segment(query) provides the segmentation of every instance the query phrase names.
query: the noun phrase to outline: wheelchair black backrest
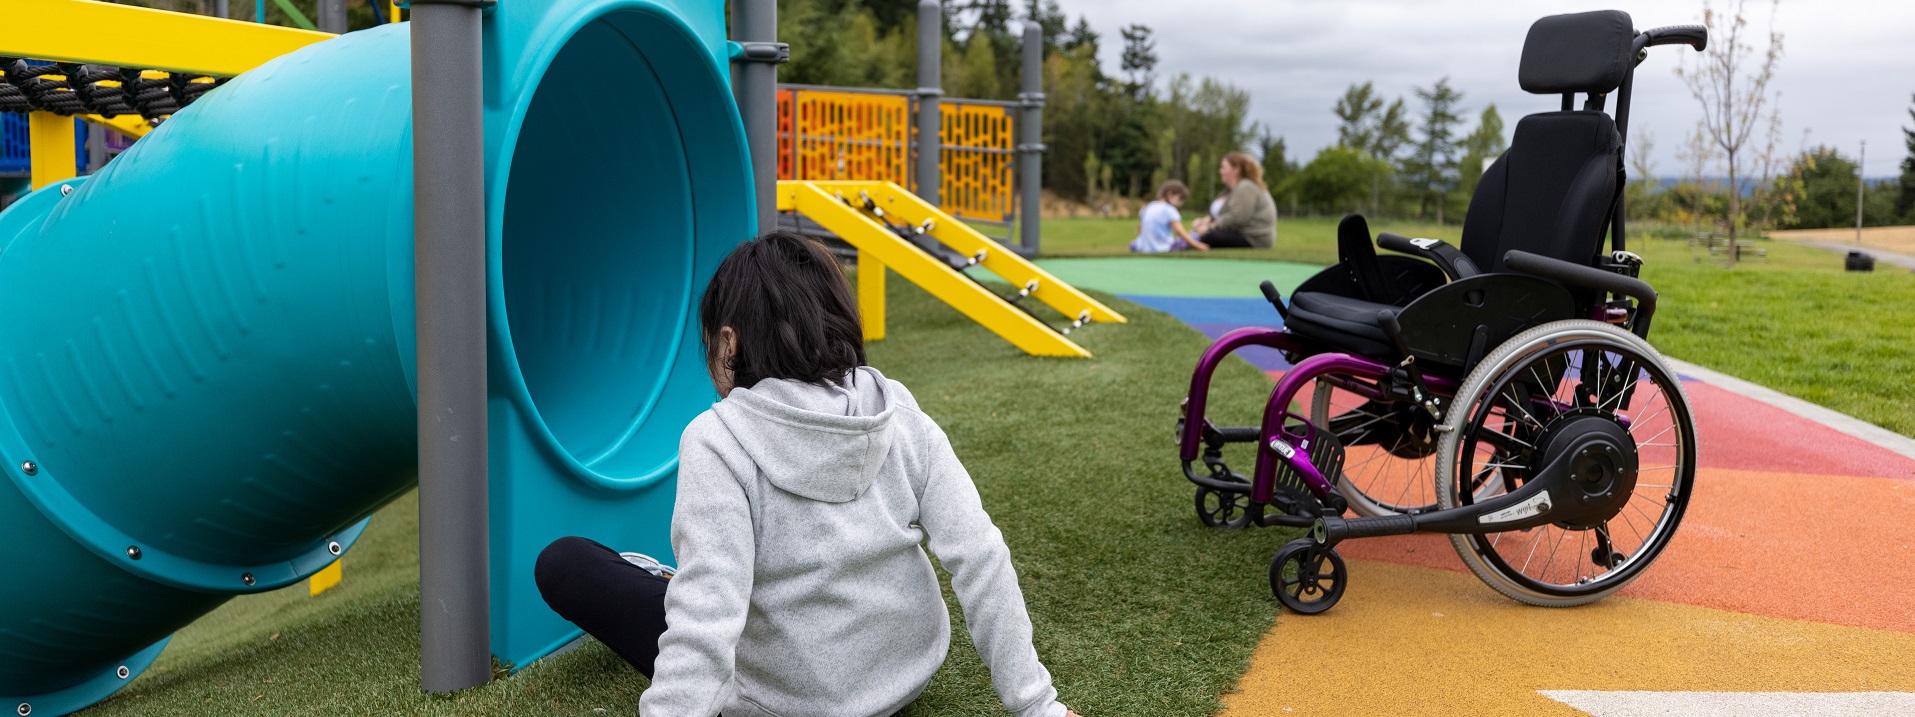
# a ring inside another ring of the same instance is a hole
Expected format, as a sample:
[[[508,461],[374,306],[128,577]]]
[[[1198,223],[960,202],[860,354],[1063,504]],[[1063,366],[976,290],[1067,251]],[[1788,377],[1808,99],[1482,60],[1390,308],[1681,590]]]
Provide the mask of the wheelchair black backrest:
[[[1505,272],[1503,256],[1514,248],[1587,266],[1602,249],[1604,231],[1616,200],[1623,142],[1614,120],[1601,110],[1600,98],[1620,87],[1633,67],[1634,24],[1627,13],[1611,10],[1546,17],[1534,23],[1526,39],[1519,69],[1519,83],[1528,93],[1564,95],[1564,111],[1531,114],[1518,122],[1510,149],[1484,173],[1471,200],[1463,230],[1461,250],[1486,271]],[[1570,110],[1570,95],[1587,93],[1597,98],[1582,110]]]

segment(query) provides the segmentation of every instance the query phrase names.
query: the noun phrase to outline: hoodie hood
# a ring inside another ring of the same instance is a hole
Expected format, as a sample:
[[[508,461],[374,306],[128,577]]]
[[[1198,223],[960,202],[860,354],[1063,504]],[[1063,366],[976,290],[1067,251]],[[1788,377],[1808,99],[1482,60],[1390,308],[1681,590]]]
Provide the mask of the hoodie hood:
[[[818,501],[840,503],[856,499],[872,485],[892,445],[892,416],[898,402],[889,395],[888,380],[872,367],[858,367],[826,386],[785,379],[766,379],[749,388],[737,387],[712,409],[771,484],[787,492]]]

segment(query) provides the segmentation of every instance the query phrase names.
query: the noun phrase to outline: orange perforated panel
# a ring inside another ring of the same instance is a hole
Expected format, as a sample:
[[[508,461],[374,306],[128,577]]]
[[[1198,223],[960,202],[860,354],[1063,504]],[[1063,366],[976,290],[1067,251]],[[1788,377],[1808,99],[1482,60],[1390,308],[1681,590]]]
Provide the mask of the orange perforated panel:
[[[782,180],[793,180],[792,133],[792,107],[794,90],[781,88],[776,92],[777,110],[777,164],[778,178]]]
[[[977,104],[949,99],[940,102],[942,146],[940,208],[946,213],[962,218],[1004,222],[1012,219],[1013,167],[1015,155],[1013,108],[995,104]]]
[[[799,180],[856,180],[889,181],[908,186],[911,130],[909,96],[792,89],[790,105],[793,131],[790,150],[791,178]]]

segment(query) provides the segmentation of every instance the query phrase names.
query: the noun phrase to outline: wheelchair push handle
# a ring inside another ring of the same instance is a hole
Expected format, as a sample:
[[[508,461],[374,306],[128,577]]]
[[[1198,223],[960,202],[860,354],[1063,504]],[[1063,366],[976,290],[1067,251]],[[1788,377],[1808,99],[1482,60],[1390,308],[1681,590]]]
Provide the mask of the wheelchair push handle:
[[[1552,280],[1566,285],[1600,290],[1632,298],[1637,301],[1637,314],[1632,331],[1639,336],[1646,337],[1650,320],[1655,312],[1658,294],[1651,286],[1637,278],[1513,249],[1505,254],[1505,265],[1512,271]]]
[[[1687,44],[1699,52],[1707,49],[1708,35],[1706,27],[1699,25],[1678,25],[1651,29],[1640,33],[1639,37],[1644,48],[1653,46]]]

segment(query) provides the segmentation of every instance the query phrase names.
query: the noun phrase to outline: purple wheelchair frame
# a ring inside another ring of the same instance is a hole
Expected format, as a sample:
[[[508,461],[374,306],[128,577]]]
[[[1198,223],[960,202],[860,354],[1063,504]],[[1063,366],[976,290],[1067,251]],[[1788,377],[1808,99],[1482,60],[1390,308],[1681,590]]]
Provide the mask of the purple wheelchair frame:
[[[1295,471],[1319,500],[1336,493],[1335,485],[1311,460],[1309,445],[1318,426],[1296,434],[1286,428],[1287,408],[1303,388],[1322,376],[1335,374],[1356,376],[1379,381],[1387,379],[1396,367],[1371,359],[1346,353],[1320,353],[1298,362],[1278,381],[1266,405],[1258,435],[1255,466],[1251,477],[1250,496],[1255,503],[1268,504],[1274,500],[1278,461]],[[1231,353],[1248,346],[1266,346],[1292,355],[1308,352],[1302,340],[1285,330],[1252,327],[1234,330],[1221,337],[1205,350],[1192,375],[1180,442],[1180,457],[1186,467],[1185,474],[1200,485],[1217,488],[1197,479],[1188,466],[1200,457],[1205,429],[1218,429],[1206,417],[1207,398],[1213,372]],[[1428,374],[1423,379],[1430,390],[1442,396],[1451,396],[1460,385],[1454,378]],[[1349,384],[1342,388],[1372,398],[1383,398],[1368,386]]]

